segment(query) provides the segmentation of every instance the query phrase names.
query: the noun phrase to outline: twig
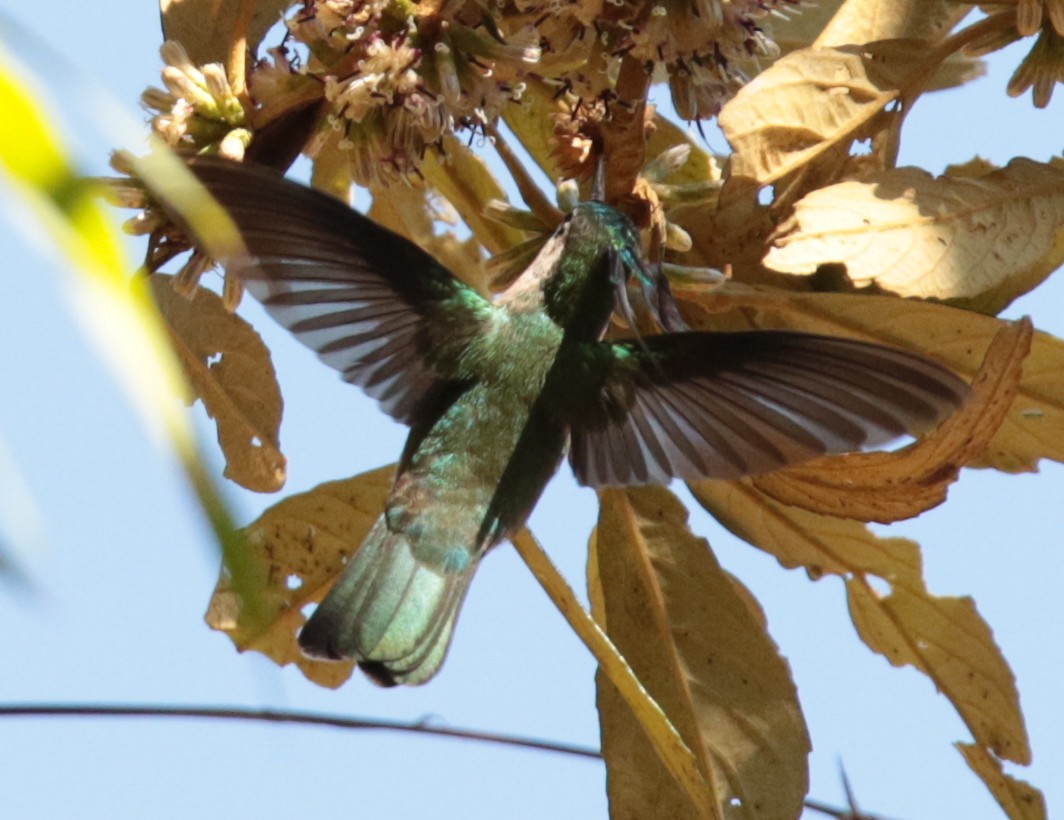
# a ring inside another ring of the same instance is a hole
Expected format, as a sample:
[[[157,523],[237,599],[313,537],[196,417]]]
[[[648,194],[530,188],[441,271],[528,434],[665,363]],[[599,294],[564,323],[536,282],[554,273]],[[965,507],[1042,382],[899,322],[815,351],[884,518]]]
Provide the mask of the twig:
[[[257,710],[235,707],[134,706],[113,704],[0,704],[0,717],[132,717],[213,719],[320,726],[347,729],[391,730],[465,740],[485,742],[601,760],[601,752],[591,747],[519,736],[432,725],[425,720],[407,723],[380,719],[344,717],[317,713],[283,710]],[[883,820],[877,816],[864,814],[853,815],[851,810],[836,808],[811,799],[804,802],[806,808],[846,820]]]
[[[137,706],[109,704],[0,704],[0,717],[148,717],[220,719],[276,723],[288,723],[349,729],[391,730],[494,743],[595,759],[602,758],[598,750],[583,746],[511,735],[432,725],[425,721],[404,722],[367,718],[352,718],[317,713],[282,710],[261,710],[227,707]]]

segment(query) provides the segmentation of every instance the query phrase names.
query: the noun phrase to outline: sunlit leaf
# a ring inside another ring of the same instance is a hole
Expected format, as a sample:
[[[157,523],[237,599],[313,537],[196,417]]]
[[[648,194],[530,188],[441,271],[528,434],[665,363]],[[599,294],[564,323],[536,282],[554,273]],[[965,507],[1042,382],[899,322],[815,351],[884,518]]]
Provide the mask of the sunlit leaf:
[[[687,514],[681,503],[664,488],[604,490],[598,528],[592,544],[598,576],[592,575],[592,600],[599,603],[607,631],[657,702],[661,705],[695,754],[723,817],[792,818],[798,815],[807,786],[808,738],[789,671],[745,593],[737,591],[736,582],[720,568],[704,540],[694,536],[687,527]],[[671,818],[692,816],[693,808],[671,782],[632,715],[607,678],[600,674],[597,682],[612,818]]]
[[[959,470],[980,455],[1000,427],[1015,399],[1025,357],[1029,351],[1032,333],[1030,322],[1026,320],[1015,324],[1002,326],[993,340],[964,407],[947,419],[934,431],[908,447],[892,452],[864,453],[827,457],[798,467],[754,477],[753,485],[778,501],[828,515],[884,523],[913,517],[945,500],[948,487],[957,477]]]
[[[919,584],[922,570],[919,546],[911,540],[900,538],[881,538],[872,534],[864,524],[831,516],[822,515],[778,502],[758,490],[748,478],[740,481],[708,481],[691,483],[689,487],[697,500],[724,526],[741,539],[774,556],[786,568],[805,568],[814,579],[827,574],[844,576],[853,573],[867,573],[892,581]]]
[[[824,264],[843,264],[848,279],[856,288],[872,285],[901,296],[949,300],[993,314],[1037,285],[1064,262],[1064,168],[1017,158],[1006,167],[979,177],[935,177],[918,168],[890,170],[861,182],[847,181],[812,192],[797,203],[793,220],[781,228],[765,261],[766,266],[788,274],[813,274]]]
[[[268,350],[256,331],[245,321],[226,309],[220,297],[205,288],[198,288],[193,299],[189,300],[173,291],[173,277],[155,273],[151,278],[154,296],[170,332],[172,344],[195,396],[202,401],[207,412],[216,422],[219,443],[226,458],[225,476],[249,489],[261,492],[274,492],[284,485],[285,459],[280,450],[278,437],[282,411],[282,399]]]
[[[818,0],[817,4],[802,6],[801,13],[767,21],[766,27],[784,54],[812,45],[829,46],[896,38],[937,38],[948,32],[966,10],[952,0],[918,0],[914,3],[848,2],[841,0]],[[955,53],[948,57],[929,85],[928,90],[939,90],[958,86],[984,75],[986,66],[978,59]]]
[[[921,585],[894,583],[890,594],[884,596],[877,593],[863,577],[847,578],[846,585],[850,613],[859,635],[870,648],[883,655],[895,666],[912,665],[929,677],[939,691],[950,700],[977,742],[999,757],[1026,765],[1030,762],[1031,754],[1013,674],[995,642],[990,628],[978,613],[972,598],[933,596]]]
[[[284,11],[295,4],[297,0],[159,0],[164,38],[179,41],[196,64],[215,62],[226,64],[233,34],[243,6],[248,6],[247,47],[253,53],[268,30],[280,20]]]
[[[1025,782],[1005,774],[1002,769],[1002,763],[983,747],[974,744],[956,743],[956,747],[965,759],[969,766],[987,786],[1010,820],[1045,820],[1047,816],[1045,799],[1041,792]]]
[[[970,7],[952,0],[860,0],[847,0],[825,26],[815,45],[819,47],[834,46],[903,38],[936,40],[947,34],[956,23],[971,11]]]
[[[343,133],[330,131],[314,152],[311,180],[312,186],[350,204],[353,179],[350,152],[340,147]]]
[[[922,66],[912,50],[874,57],[864,49],[846,48],[803,49],[787,55],[742,88],[722,110],[718,121],[734,151],[730,161],[730,177],[760,186],[769,184],[801,168],[836,146],[844,145],[863,136],[870,123],[919,73]]]
[[[306,620],[305,606],[320,602],[383,509],[384,502],[392,486],[394,466],[388,466],[347,479],[322,484],[307,492],[293,495],[271,507],[244,531],[247,543],[251,595],[260,600],[266,616],[249,624],[244,614],[243,597],[233,589],[228,574],[223,570],[205,618],[211,628],[226,632],[240,651],[255,650],[284,666],[294,662],[309,679],[323,686],[338,687],[350,676],[354,664],[316,661],[301,655],[295,636]]]
[[[794,329],[833,335],[846,335],[919,351],[945,364],[969,379],[974,378],[986,349],[1002,325],[1001,320],[945,306],[893,297],[798,293],[730,284],[709,289],[677,288],[677,292],[690,307],[685,316],[695,328],[723,330],[758,328]],[[1064,462],[1064,379],[1064,343],[1045,333],[1035,332],[1016,398],[997,433],[972,466],[985,466],[1009,472],[1033,471],[1041,458]]]

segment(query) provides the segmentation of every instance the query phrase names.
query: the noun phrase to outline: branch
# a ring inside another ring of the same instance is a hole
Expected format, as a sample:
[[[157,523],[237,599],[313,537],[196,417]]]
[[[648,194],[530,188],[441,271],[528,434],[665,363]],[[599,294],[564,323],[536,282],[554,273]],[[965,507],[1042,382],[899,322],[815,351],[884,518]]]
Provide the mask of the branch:
[[[0,704],[0,717],[137,717],[196,718],[324,726],[345,729],[389,730],[446,737],[456,739],[485,742],[601,760],[601,752],[590,747],[525,737],[430,725],[427,719],[409,723],[369,718],[351,718],[307,712],[282,710],[260,710],[226,707],[136,706],[110,704]],[[812,800],[806,800],[804,806],[812,810],[846,820],[883,820],[877,816],[852,813],[853,809],[840,809]]]
[[[200,718],[326,726],[345,729],[390,730],[493,743],[596,759],[602,758],[599,751],[592,748],[525,737],[430,725],[426,719],[414,722],[403,722],[365,718],[351,718],[308,712],[280,710],[259,710],[223,707],[135,706],[109,704],[0,704],[0,717],[153,717]]]

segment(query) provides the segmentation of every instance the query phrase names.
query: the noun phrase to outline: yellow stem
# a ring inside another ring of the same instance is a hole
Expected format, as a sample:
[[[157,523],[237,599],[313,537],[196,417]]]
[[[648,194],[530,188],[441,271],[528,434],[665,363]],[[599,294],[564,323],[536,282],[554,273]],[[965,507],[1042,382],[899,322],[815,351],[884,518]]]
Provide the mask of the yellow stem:
[[[635,675],[632,669],[607,636],[580,603],[571,588],[534,537],[527,529],[523,529],[511,539],[519,554],[560,612],[594,656],[602,669],[643,726],[648,738],[670,773],[698,809],[702,820],[722,820],[722,816],[699,769],[695,757],[660,706],[652,698]]]

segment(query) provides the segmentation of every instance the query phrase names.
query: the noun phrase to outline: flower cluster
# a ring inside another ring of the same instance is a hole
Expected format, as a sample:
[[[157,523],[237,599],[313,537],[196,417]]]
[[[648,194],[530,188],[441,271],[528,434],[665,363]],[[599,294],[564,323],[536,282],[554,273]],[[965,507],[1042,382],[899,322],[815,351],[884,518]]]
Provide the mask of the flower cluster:
[[[540,59],[538,36],[527,26],[506,36],[480,6],[473,15],[460,4],[445,14],[410,5],[402,0],[307,0],[301,12],[287,24],[293,36],[308,47],[312,59],[304,71],[322,82],[330,108],[322,127],[307,150],[313,156],[335,149],[349,156],[353,178],[364,185],[414,173],[427,147],[439,144],[445,134],[460,128],[481,128],[495,119],[508,101],[521,99],[523,71]]]
[[[159,50],[165,65],[162,78],[167,90],[150,87],[142,94],[142,104],[154,114],[151,122],[153,131],[180,153],[197,153],[207,148],[215,148],[224,156],[240,160],[252,134],[245,128],[246,112],[241,102],[233,92],[222,65],[214,63],[199,67],[193,64],[184,48],[177,42],[167,40]]]
[[[655,71],[655,78],[668,80],[676,111],[687,121],[712,118],[745,81],[747,68],[762,58],[772,60],[780,52],[761,25],[769,14],[783,15],[798,8],[801,0],[592,0],[586,3],[575,0],[512,0],[517,11],[535,20],[544,41],[545,74],[566,74],[582,98],[594,97],[607,90],[615,77],[619,59],[628,55]]]

